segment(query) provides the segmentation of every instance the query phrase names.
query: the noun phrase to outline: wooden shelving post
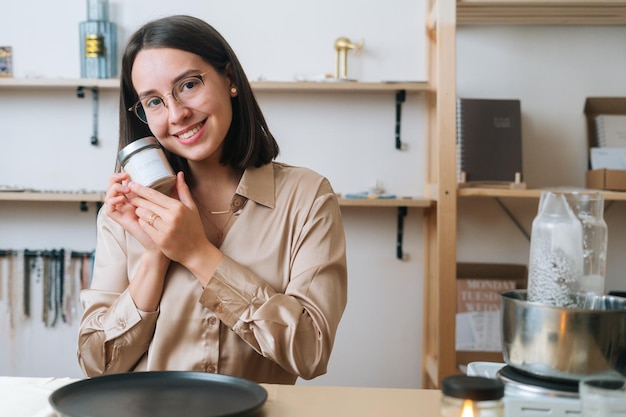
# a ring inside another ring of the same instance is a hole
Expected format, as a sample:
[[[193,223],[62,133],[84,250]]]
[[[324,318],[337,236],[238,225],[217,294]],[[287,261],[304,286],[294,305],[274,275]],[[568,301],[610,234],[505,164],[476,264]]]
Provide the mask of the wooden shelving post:
[[[428,98],[428,156],[427,188],[436,204],[432,209],[425,211],[425,233],[424,316],[422,385],[426,388],[439,387],[443,377],[457,372],[455,342],[456,290],[456,149],[456,0],[429,0],[428,44],[429,80],[432,92]]]

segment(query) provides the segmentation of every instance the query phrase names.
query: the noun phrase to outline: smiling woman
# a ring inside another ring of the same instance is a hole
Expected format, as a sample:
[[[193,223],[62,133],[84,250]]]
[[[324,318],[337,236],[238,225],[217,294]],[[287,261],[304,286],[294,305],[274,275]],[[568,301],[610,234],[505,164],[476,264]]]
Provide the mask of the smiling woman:
[[[279,148],[264,119],[241,65],[225,40],[209,24],[190,16],[173,16],[147,23],[130,38],[122,60],[120,123],[120,149],[140,138],[153,135],[164,149],[170,163],[178,173],[175,186],[166,194],[134,182],[123,169],[111,175],[104,203],[98,217],[98,234],[92,285],[80,295],[85,310],[79,330],[79,363],[87,376],[135,371],[185,370],[227,374],[261,382],[293,384],[298,377],[309,379],[325,373],[339,323],[347,302],[347,282],[345,236],[337,197],[328,180],[312,170],[275,162]]]
[[[137,116],[145,115],[146,121],[150,129],[171,153],[183,159],[198,161],[204,159],[210,154],[215,154],[215,150],[223,145],[233,121],[233,112],[231,100],[237,97],[238,90],[228,73],[221,73],[213,69],[199,56],[192,53],[173,48],[145,48],[137,54],[133,65],[132,76],[134,87],[138,93],[139,99],[133,108],[142,107]],[[205,141],[200,141],[204,132],[208,136]],[[172,62],[167,66],[163,66],[161,62]],[[201,153],[194,155],[188,153],[191,152]],[[163,94],[166,90],[173,93]]]

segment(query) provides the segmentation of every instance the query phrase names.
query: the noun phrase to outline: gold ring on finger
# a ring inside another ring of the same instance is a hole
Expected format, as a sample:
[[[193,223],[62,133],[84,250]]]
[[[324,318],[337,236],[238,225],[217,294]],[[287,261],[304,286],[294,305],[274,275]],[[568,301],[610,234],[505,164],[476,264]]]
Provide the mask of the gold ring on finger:
[[[160,217],[156,214],[154,213],[149,217],[148,224],[151,226],[153,226],[156,219],[156,218]]]

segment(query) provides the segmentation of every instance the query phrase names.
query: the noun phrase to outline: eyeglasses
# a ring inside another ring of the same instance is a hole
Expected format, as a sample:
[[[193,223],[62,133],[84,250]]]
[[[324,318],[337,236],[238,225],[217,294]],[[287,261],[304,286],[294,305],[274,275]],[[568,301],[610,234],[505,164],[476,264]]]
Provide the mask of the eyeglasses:
[[[204,89],[204,83],[203,78],[209,71],[197,75],[193,75],[180,80],[174,85],[172,91],[164,96],[158,95],[152,95],[142,98],[127,110],[134,112],[137,117],[143,122],[147,124],[149,119],[156,119],[164,115],[168,106],[165,98],[169,95],[173,97],[175,101],[184,106],[192,103],[195,98],[197,98]]]

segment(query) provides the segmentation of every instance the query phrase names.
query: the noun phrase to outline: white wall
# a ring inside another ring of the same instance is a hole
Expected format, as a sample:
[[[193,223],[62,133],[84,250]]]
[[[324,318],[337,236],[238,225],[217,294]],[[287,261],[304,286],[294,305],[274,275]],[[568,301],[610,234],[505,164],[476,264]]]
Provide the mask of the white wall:
[[[339,35],[366,42],[360,56],[348,55],[349,76],[363,81],[400,80],[424,80],[424,0],[393,0],[388,3],[322,0],[307,5],[283,0],[222,2],[184,0],[112,1],[111,17],[117,22],[122,43],[139,26],[149,19],[175,13],[191,14],[206,19],[225,35],[239,56],[251,79],[292,81],[297,77],[313,77],[334,71],[334,41]],[[396,213],[394,209],[345,208],[343,212],[347,232],[349,272],[349,303],[341,326],[328,374],[308,383],[332,385],[419,387],[421,382],[422,284],[422,212],[411,208],[405,222],[404,248],[409,257],[405,262],[395,259]],[[257,95],[282,149],[280,160],[310,167],[329,177],[338,193],[363,191],[379,180],[388,192],[400,195],[420,195],[423,191],[423,153],[424,147],[423,98],[418,94],[410,94],[403,109],[402,138],[409,148],[401,152],[394,149],[395,94],[319,94],[264,93]],[[117,144],[117,92],[100,92],[99,147],[91,146],[91,93],[80,101],[72,89],[58,90],[0,91],[0,125],[4,126],[0,156],[0,184],[47,190],[103,190],[113,166]],[[3,9],[0,44],[13,46],[15,77],[77,78],[79,74],[78,23],[86,18],[85,0],[50,2],[39,0],[11,1],[11,7]],[[62,247],[82,251],[94,249],[95,241],[95,209],[80,213],[77,203],[0,203],[0,249],[41,249]],[[0,312],[0,375],[81,377],[76,361],[76,322],[45,328],[36,316],[10,329],[6,299],[1,299]],[[41,291],[40,284],[35,284],[34,292]]]
[[[626,27],[540,26],[478,27],[459,27],[457,34],[457,92],[460,97],[477,98],[518,98],[522,102],[523,177],[529,188],[561,186],[584,187],[587,162],[586,126],[583,110],[586,97],[626,96]],[[464,261],[507,262],[527,264],[529,243],[494,199],[463,198],[459,201],[458,242],[458,259]],[[623,255],[626,245],[626,202],[614,202],[605,212],[609,233],[607,261],[607,289],[626,291],[626,259]],[[503,199],[503,203],[510,209],[529,235],[532,221],[537,211],[538,199]]]
[[[460,27],[458,37],[458,91],[460,96],[521,98],[523,114],[524,176],[529,188],[558,185],[583,186],[585,165],[585,130],[582,112],[585,96],[626,95],[625,27]],[[252,79],[293,80],[296,75],[313,76],[333,71],[333,42],[338,35],[366,41],[361,57],[349,56],[349,75],[364,81],[424,79],[423,52],[423,1],[395,0],[391,3],[319,0],[303,10],[303,4],[285,1],[203,2],[184,0],[176,2],[138,0],[112,3],[112,15],[124,40],[141,23],[153,17],[174,13],[194,14],[211,22],[230,40]],[[421,370],[422,268],[421,211],[412,208],[406,221],[405,246],[409,261],[395,260],[395,209],[344,208],[349,260],[349,303],[338,337],[328,374],[311,382],[316,384],[403,387],[419,387]],[[419,95],[411,95],[404,109],[403,140],[409,143],[409,150],[401,153],[393,149],[394,95],[293,94],[263,93],[258,96],[283,150],[282,160],[313,167],[329,177],[339,192],[361,191],[380,179],[391,193],[418,194],[422,192],[423,136],[422,104]],[[0,155],[0,183],[45,189],[103,189],[114,162],[116,143],[116,93],[101,93],[100,119],[101,147],[91,147],[91,100],[77,100],[73,91],[0,92],[0,124],[4,127]],[[22,0],[5,9],[0,30],[0,44],[14,46],[15,76],[75,77],[79,76],[77,24],[85,17],[84,1],[53,2]],[[68,247],[87,251],[95,246],[94,210],[82,214],[76,204],[0,203],[0,249]],[[75,361],[76,325],[44,329],[35,319],[12,331],[7,324],[5,300],[0,302],[0,355],[0,375],[57,376],[81,376]],[[462,199],[460,203],[458,259],[468,261],[527,263],[528,243],[493,199]],[[609,289],[625,289],[623,252],[626,240],[624,203],[614,203],[606,213],[609,230]],[[529,232],[537,200],[509,200],[504,201]]]

